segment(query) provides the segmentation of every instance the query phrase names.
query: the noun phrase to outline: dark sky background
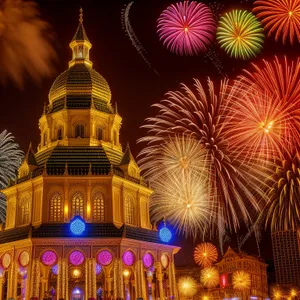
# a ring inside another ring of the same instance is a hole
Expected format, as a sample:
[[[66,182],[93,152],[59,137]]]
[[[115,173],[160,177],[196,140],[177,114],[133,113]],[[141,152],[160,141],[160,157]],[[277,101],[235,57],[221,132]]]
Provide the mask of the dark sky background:
[[[136,0],[131,9],[130,18],[133,27],[140,41],[148,53],[148,59],[161,76],[157,76],[153,70],[149,68],[132,45],[121,26],[121,11],[129,1],[113,0],[39,0],[39,4],[42,17],[52,25],[55,36],[53,42],[57,51],[58,59],[55,65],[56,73],[50,79],[42,79],[39,85],[27,78],[23,91],[19,89],[13,84],[9,83],[0,87],[1,109],[0,130],[7,129],[12,132],[22,149],[26,151],[31,141],[36,149],[39,141],[40,133],[38,127],[38,120],[42,114],[44,102],[48,102],[48,94],[50,87],[56,76],[66,69],[71,58],[71,50],[68,45],[74,34],[78,24],[78,11],[81,5],[84,11],[84,25],[89,38],[93,45],[90,56],[96,70],[106,78],[112,90],[112,102],[118,102],[119,113],[124,118],[121,133],[121,140],[124,146],[128,140],[135,156],[141,149],[141,145],[136,145],[136,140],[145,133],[140,127],[146,117],[153,116],[156,111],[149,107],[162,99],[167,91],[177,89],[182,81],[191,86],[193,77],[205,81],[208,76],[217,81],[223,79],[213,64],[203,55],[191,57],[183,57],[172,54],[161,45],[156,33],[156,21],[162,11],[175,1],[163,0]],[[224,67],[223,72],[230,78],[235,78],[243,68],[248,68],[251,62],[259,62],[262,58],[271,59],[276,55],[286,55],[290,58],[297,58],[300,49],[299,44],[282,46],[281,42],[276,43],[272,37],[265,40],[264,49],[261,54],[250,62],[245,62],[230,58],[216,44],[212,46],[212,50],[216,52]],[[244,1],[222,0],[216,1],[202,0],[207,4],[214,2],[217,6],[222,7],[220,14],[236,8],[252,10],[253,1]],[[262,256],[268,259],[272,257],[269,233],[262,242]],[[256,245],[255,241],[249,240],[243,250],[255,253]],[[194,242],[183,243],[191,251]],[[183,257],[179,256],[179,261],[184,262]]]

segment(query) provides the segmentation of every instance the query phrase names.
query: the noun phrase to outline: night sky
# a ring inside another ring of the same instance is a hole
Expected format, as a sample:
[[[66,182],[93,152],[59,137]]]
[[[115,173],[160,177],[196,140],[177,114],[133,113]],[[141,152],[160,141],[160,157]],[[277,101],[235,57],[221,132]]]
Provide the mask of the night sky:
[[[133,4],[130,14],[130,21],[141,43],[147,51],[148,59],[160,75],[159,76],[145,63],[131,43],[121,26],[121,11],[129,1],[113,0],[40,0],[39,2],[42,18],[51,24],[55,36],[53,41],[58,57],[52,78],[44,79],[38,84],[28,78],[22,90],[17,88],[13,83],[6,83],[1,86],[1,107],[0,130],[7,129],[12,132],[22,149],[26,151],[31,141],[35,149],[38,145],[40,133],[38,127],[38,120],[42,114],[44,102],[48,102],[48,93],[51,85],[55,78],[68,67],[68,63],[71,58],[71,50],[68,46],[78,26],[78,12],[81,5],[84,11],[84,25],[88,36],[93,46],[90,53],[90,57],[96,70],[108,81],[112,91],[112,102],[118,102],[119,113],[124,118],[121,133],[121,141],[124,146],[128,140],[135,157],[141,149],[141,145],[136,145],[136,140],[146,132],[139,128],[146,117],[153,116],[156,111],[149,107],[162,99],[167,91],[177,89],[182,81],[191,86],[193,78],[198,78],[205,83],[207,76],[217,81],[223,78],[210,60],[203,55],[191,57],[182,57],[172,54],[162,46],[156,33],[157,18],[164,9],[175,1],[159,0],[138,0]],[[262,59],[271,59],[276,55],[286,55],[290,58],[297,59],[300,48],[299,44],[282,46],[282,42],[276,42],[272,37],[265,40],[264,49],[261,54],[250,62],[245,62],[229,58],[216,44],[212,46],[212,50],[216,52],[224,68],[222,73],[233,79],[245,68],[248,68],[251,62],[258,62]],[[225,0],[214,2],[222,7],[221,14],[234,8],[251,9],[254,1],[232,1]],[[272,256],[270,238],[265,238],[262,244],[262,256],[267,259]],[[256,246],[254,240],[245,245],[244,250],[255,253]],[[202,0],[207,4],[213,1]],[[183,262],[182,255],[178,259]],[[192,240],[189,248],[192,249]]]

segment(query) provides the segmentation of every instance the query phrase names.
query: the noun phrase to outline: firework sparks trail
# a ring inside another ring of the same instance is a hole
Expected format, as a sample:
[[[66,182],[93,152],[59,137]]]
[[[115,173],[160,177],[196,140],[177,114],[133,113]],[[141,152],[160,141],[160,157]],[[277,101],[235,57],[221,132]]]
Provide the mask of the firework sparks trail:
[[[151,64],[146,57],[147,53],[145,49],[142,45],[137,36],[131,24],[129,17],[130,10],[134,2],[135,1],[131,1],[121,12],[121,18],[122,26],[124,30],[129,38],[132,44],[135,48],[139,54],[149,67],[159,76],[159,73],[153,68]]]
[[[236,100],[236,91],[234,86],[230,86],[227,79],[217,89],[212,81],[208,79],[208,89],[205,89],[199,81],[195,80],[196,93],[186,86],[182,84],[182,91],[169,92],[166,99],[155,105],[160,111],[155,117],[147,118],[144,128],[148,129],[148,135],[138,141],[148,143],[140,154],[142,158],[140,162],[142,171],[148,173],[146,177],[150,182],[154,178],[149,172],[155,168],[158,170],[156,176],[160,176],[162,163],[158,158],[158,154],[165,142],[176,135],[181,134],[194,138],[199,144],[199,151],[203,153],[205,158],[199,165],[204,171],[204,177],[208,180],[207,184],[203,181],[208,188],[210,201],[214,204],[211,208],[211,227],[207,230],[213,233],[214,229],[219,235],[221,241],[224,237],[225,229],[236,231],[242,219],[246,225],[252,225],[255,218],[267,201],[265,191],[266,185],[264,181],[270,174],[269,166],[263,165],[260,159],[253,159],[250,166],[244,157],[236,150],[231,141],[231,133],[229,129],[232,123],[232,117],[228,115],[232,102]],[[168,177],[164,176],[162,186],[173,188],[174,184]],[[168,211],[164,204],[160,203],[160,210]],[[188,231],[196,233],[195,227],[191,227]]]
[[[14,142],[14,137],[9,133],[5,129],[0,135],[0,190],[6,188],[10,180],[15,180],[17,172],[21,164],[23,157],[23,152],[19,149],[19,145]],[[0,221],[4,222],[6,213],[6,204],[5,195],[0,192]]]
[[[31,1],[15,0],[4,0],[0,6],[0,60],[1,72],[0,76],[3,81],[7,79],[14,81],[20,87],[23,85],[24,77],[27,74],[36,81],[40,81],[41,77],[50,76],[53,72],[53,61],[56,57],[54,49],[50,42],[52,38],[50,30],[50,25],[44,21],[40,19],[38,7],[35,2]]]

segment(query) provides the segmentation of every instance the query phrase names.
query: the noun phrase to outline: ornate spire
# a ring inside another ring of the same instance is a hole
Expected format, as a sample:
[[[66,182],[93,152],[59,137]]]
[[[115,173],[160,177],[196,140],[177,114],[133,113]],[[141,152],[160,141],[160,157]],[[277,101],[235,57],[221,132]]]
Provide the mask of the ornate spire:
[[[92,46],[92,45],[89,40],[84,27],[83,24],[83,10],[81,7],[79,11],[80,12],[79,17],[79,24],[77,28],[76,32],[70,44],[70,48],[71,48],[73,53],[72,57],[72,61],[70,61],[69,66],[70,67],[75,64],[78,63],[84,63],[89,66],[92,66],[92,62],[89,59],[89,52]]]
[[[83,22],[83,11],[82,6],[79,11],[80,11],[79,20],[80,24],[84,23]]]

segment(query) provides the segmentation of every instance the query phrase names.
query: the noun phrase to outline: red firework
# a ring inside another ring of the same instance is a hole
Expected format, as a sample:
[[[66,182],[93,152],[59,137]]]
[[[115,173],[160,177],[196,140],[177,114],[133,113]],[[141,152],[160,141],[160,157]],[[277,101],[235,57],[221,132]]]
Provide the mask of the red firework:
[[[257,13],[257,17],[261,18],[262,22],[267,30],[269,31],[269,35],[275,32],[275,38],[277,42],[281,37],[284,44],[288,38],[292,44],[296,35],[299,42],[300,40],[300,0],[257,0],[254,4],[255,6],[253,10],[254,13]]]
[[[248,154],[254,155],[254,153],[263,155],[265,159],[276,158],[281,158],[284,151],[288,151],[293,148],[295,141],[300,139],[300,78],[300,60],[289,62],[285,58],[283,64],[276,56],[274,62],[263,61],[263,65],[257,65],[253,64],[253,70],[245,71],[246,75],[241,76],[240,80],[237,84],[243,95],[234,105],[235,117],[231,119],[235,122],[234,127],[241,129],[234,131],[231,137],[237,147],[239,143],[245,150],[248,144],[252,146],[248,150]]]
[[[165,10],[163,11],[158,20],[158,32],[160,40],[162,40],[164,45],[172,52],[181,55],[194,55],[200,52],[205,52],[213,39],[216,28],[216,24],[214,20],[213,14],[209,8],[202,3],[184,1],[170,6]]]

